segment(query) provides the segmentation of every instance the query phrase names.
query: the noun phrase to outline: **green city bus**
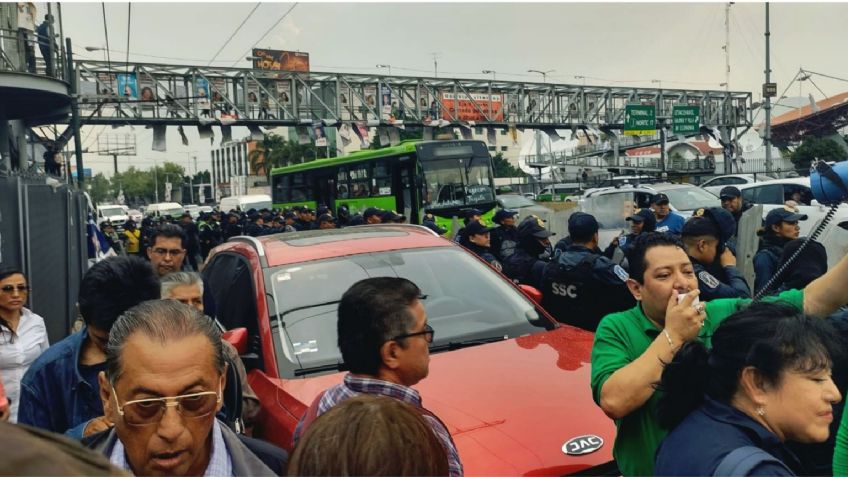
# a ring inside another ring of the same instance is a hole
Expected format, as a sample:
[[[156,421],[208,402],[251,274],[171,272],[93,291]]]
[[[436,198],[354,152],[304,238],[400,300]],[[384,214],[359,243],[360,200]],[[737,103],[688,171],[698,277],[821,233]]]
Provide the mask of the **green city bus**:
[[[362,150],[343,157],[323,159],[271,170],[271,187],[273,207],[282,208],[304,205],[314,208],[323,203],[336,212],[342,204],[348,206],[351,216],[370,207],[392,210],[407,217],[410,223],[420,224],[425,213],[432,213],[441,227],[451,230],[454,216],[461,219],[466,209],[475,208],[484,212],[483,220],[490,225],[496,204],[494,190],[492,161],[485,142],[471,140],[449,140],[445,141],[405,141],[396,146],[375,150]]]

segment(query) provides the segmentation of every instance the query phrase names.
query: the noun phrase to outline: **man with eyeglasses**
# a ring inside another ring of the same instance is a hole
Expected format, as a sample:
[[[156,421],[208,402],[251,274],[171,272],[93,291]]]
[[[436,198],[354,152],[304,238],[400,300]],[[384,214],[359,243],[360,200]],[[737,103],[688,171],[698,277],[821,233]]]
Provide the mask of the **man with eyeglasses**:
[[[115,426],[108,431],[94,436],[84,444],[108,457],[114,466],[131,471],[134,475],[157,476],[265,476],[278,475],[284,467],[279,450],[269,452],[267,443],[253,448],[215,417],[222,406],[222,394],[226,380],[226,365],[222,349],[220,333],[213,321],[192,308],[173,300],[157,300],[142,303],[125,312],[115,323],[109,335],[106,371],[99,374],[100,398],[107,417]]]
[[[156,229],[153,233],[150,240],[150,245],[147,249],[147,253],[151,263],[158,276],[161,277],[169,273],[181,270],[186,254],[186,248],[187,238],[183,229],[177,225],[171,224],[163,224]]]
[[[424,408],[419,393],[411,387],[426,377],[429,371],[429,345],[434,339],[434,329],[427,324],[427,315],[421,300],[425,298],[418,287],[406,278],[380,277],[360,280],[344,293],[338,306],[338,345],[345,363],[350,371],[344,378],[343,383],[329,388],[318,396],[300,420],[293,436],[294,445],[316,418],[344,400],[363,393],[389,396],[409,404],[422,415],[446,450],[451,477],[463,476],[463,468],[455,445],[445,425],[432,413]]]

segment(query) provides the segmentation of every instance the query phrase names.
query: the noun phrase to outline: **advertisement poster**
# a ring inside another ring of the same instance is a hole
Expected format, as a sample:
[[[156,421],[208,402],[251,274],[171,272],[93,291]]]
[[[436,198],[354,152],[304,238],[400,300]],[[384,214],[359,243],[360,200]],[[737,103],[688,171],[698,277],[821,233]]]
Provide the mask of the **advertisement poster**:
[[[137,75],[138,82],[140,89],[140,100],[144,102],[153,102],[157,100],[156,89],[155,83],[152,78],[148,75],[144,74]]]
[[[325,130],[324,125],[321,121],[316,121],[312,123],[312,127],[315,139],[315,145],[318,147],[327,147],[328,143]]]
[[[253,66],[257,69],[277,71],[309,72],[309,53],[297,52],[281,50],[259,49],[253,49]]]
[[[365,106],[372,109],[376,108],[377,103],[376,94],[376,86],[366,86],[364,89]]]
[[[210,109],[209,92],[209,86],[208,81],[204,78],[196,78],[194,85],[194,94],[196,103],[198,108],[204,110]]]
[[[287,105],[291,103],[291,98],[290,94],[291,84],[289,81],[277,81],[275,87],[276,87],[277,101],[282,105]]]
[[[366,121],[357,121],[355,125],[356,127],[355,131],[360,138],[361,142],[361,147],[364,149],[370,147],[369,130]]]
[[[212,101],[216,108],[221,108],[225,102],[224,99],[229,97],[227,86],[227,79],[222,77],[209,78],[210,86],[210,91],[209,91]]]
[[[393,96],[391,88],[384,84],[381,88],[381,118],[385,120],[393,119]],[[396,103],[394,103],[394,108],[396,108]]]
[[[114,75],[107,73],[97,73],[97,80],[98,94],[103,96],[107,96],[114,95],[114,88],[116,88],[116,80]]]
[[[503,102],[503,94],[471,93],[470,98],[468,94],[462,93],[458,94],[458,102],[454,97],[454,93],[444,92],[440,94],[444,110],[442,112],[441,118],[447,120],[451,120],[451,116],[449,112],[455,115],[459,121],[486,121],[489,115],[492,121],[504,121]]]
[[[138,98],[138,85],[136,77],[134,74],[117,74],[117,80],[118,90],[122,98],[134,100]]]

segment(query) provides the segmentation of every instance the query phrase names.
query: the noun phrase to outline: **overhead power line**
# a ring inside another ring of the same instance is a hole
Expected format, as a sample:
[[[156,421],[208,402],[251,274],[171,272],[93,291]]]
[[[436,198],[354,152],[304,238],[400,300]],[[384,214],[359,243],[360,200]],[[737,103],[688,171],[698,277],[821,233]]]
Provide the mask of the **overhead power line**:
[[[281,23],[298,4],[297,1],[273,24],[265,32],[255,43],[237,58],[233,61],[231,66],[234,66],[240,61],[248,54],[252,52],[252,49],[264,39],[275,27]]]
[[[208,67],[218,56],[234,37],[238,33],[248,20],[258,8],[262,3],[257,3],[250,12],[219,49],[212,58],[207,64]]]

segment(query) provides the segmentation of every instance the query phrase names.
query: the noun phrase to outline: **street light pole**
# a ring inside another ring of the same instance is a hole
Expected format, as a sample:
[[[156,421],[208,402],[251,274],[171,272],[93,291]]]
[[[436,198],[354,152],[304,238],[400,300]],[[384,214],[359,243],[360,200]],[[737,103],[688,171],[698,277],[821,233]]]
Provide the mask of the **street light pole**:
[[[492,70],[482,70],[481,72],[484,74],[491,74],[492,76],[492,81],[495,81],[496,79],[496,71]]]
[[[391,69],[391,65],[385,64],[376,64],[378,65],[374,65],[378,68],[383,68],[388,69],[388,72],[389,76],[392,76]]]
[[[554,69],[544,71],[540,70],[532,69],[528,69],[527,72],[530,73],[536,73],[541,74],[543,79],[543,83],[546,83],[546,77],[548,73],[551,73],[555,71]]]
[[[586,84],[586,77],[582,75],[575,75],[574,78],[580,80],[582,80],[582,86],[585,86]]]

